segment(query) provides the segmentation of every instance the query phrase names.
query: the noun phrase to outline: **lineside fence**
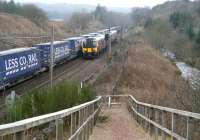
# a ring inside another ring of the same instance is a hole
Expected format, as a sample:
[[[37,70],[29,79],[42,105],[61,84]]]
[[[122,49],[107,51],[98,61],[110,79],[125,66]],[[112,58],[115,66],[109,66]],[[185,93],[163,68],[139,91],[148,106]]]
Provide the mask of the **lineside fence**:
[[[200,135],[200,114],[169,108],[140,102],[136,100],[133,96],[129,95],[109,95],[104,97],[103,98],[103,102],[109,107],[115,106],[124,103],[126,104],[129,110],[133,116],[136,121],[143,127],[145,131],[151,135],[153,139],[158,140],[162,139],[163,140],[169,139],[176,140],[192,140]]]
[[[99,112],[101,107],[101,98],[103,97],[98,97],[92,101],[61,111],[40,116],[28,119],[23,120],[18,122],[2,125],[0,125],[0,139],[3,140],[33,140],[31,139],[38,140],[48,139],[53,140],[62,140],[66,139],[71,140],[83,140],[88,139],[90,134],[91,134]]]

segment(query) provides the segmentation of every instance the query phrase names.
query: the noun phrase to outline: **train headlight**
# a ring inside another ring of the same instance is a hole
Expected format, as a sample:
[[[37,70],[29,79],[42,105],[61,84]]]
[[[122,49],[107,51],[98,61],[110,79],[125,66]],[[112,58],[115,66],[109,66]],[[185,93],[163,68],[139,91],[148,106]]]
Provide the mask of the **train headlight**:
[[[97,48],[93,48],[93,51],[96,52],[97,52]]]
[[[86,52],[87,50],[87,48],[83,48],[83,52]]]

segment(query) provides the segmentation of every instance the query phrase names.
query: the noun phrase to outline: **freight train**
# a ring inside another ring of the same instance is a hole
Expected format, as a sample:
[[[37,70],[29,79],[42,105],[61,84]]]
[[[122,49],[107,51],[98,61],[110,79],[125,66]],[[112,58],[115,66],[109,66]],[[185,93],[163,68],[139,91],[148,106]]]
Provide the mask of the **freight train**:
[[[26,79],[38,74],[48,69],[50,62],[50,52],[51,44],[49,41],[48,43],[36,44],[31,47],[27,48],[20,48],[3,51],[0,52],[0,90],[4,89],[15,84],[25,80]],[[53,58],[54,66],[64,61],[72,60],[78,57],[90,58],[97,57],[107,49],[106,41],[106,37],[109,36],[111,40],[111,42],[115,42],[120,34],[120,30],[121,30],[120,26],[116,26],[109,29],[104,29],[96,32],[83,35],[77,37],[67,38],[60,41],[53,41]]]

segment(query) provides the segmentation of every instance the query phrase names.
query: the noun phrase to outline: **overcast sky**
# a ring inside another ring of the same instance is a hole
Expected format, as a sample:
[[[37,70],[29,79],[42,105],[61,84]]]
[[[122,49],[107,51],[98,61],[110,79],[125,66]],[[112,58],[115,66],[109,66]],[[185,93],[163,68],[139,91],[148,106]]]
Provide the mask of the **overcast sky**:
[[[167,0],[14,0],[17,2],[30,3],[34,2],[35,3],[45,3],[52,4],[59,3],[63,3],[80,4],[88,4],[95,5],[99,4],[104,6],[115,7],[148,7],[146,6],[150,7],[154,6],[158,4],[164,3],[165,1],[169,1]]]

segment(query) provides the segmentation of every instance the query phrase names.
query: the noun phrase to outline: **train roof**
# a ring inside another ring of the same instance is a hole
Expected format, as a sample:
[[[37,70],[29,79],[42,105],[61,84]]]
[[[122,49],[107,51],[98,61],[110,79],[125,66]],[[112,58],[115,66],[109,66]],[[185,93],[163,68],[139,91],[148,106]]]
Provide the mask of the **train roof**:
[[[82,37],[90,37],[92,35],[86,34],[82,35],[80,36]]]
[[[100,33],[96,32],[92,33],[89,33],[89,35],[94,36],[102,35]]]
[[[111,30],[110,33],[111,34],[117,33],[117,30]]]
[[[89,39],[92,39],[97,41],[105,38],[104,37],[103,35],[99,35],[101,36],[89,37]]]
[[[63,43],[66,43],[68,41],[54,41],[53,44],[55,45]],[[45,43],[35,44],[38,46],[47,45],[51,45],[51,42],[49,42]]]
[[[6,55],[10,54],[23,52],[26,51],[32,50],[35,48],[32,47],[30,48],[19,48],[13,49],[2,51],[0,52],[0,56]]]
[[[72,40],[76,40],[83,39],[85,38],[80,36],[78,37],[73,37],[64,39],[65,41]]]
[[[97,32],[102,32],[109,31],[109,29],[104,29]]]
[[[118,28],[122,28],[119,26],[115,26],[111,27],[111,30]]]

